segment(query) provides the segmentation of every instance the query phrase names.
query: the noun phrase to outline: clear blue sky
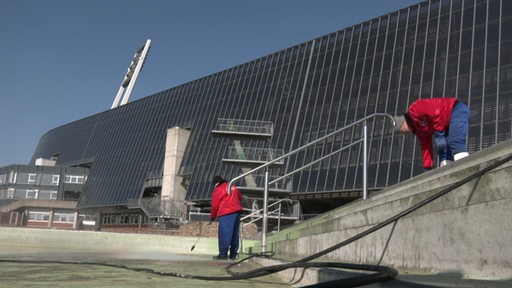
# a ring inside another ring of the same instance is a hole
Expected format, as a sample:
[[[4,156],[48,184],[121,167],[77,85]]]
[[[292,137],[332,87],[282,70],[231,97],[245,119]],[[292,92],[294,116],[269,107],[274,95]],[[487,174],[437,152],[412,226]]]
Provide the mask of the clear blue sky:
[[[131,95],[130,102],[152,94],[249,61],[341,29],[420,2],[420,0],[233,0],[69,0],[0,0],[0,126],[0,167],[12,164],[28,164],[41,136],[48,131],[61,125],[110,109],[117,92],[136,49],[144,44],[147,38],[152,40],[151,50]]]

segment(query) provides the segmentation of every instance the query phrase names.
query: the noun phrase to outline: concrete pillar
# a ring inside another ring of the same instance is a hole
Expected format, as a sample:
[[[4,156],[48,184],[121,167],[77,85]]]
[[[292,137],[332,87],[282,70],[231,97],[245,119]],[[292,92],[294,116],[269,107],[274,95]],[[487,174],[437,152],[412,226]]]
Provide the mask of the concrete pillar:
[[[10,214],[9,222],[9,226],[16,226],[17,221],[18,217],[18,212],[16,211],[11,211]]]
[[[184,202],[186,194],[186,189],[181,185],[182,177],[178,176],[179,169],[190,137],[190,131],[185,129],[181,129],[178,127],[174,127],[167,130],[166,144],[162,184],[162,190],[161,194],[162,200],[172,199],[177,207],[181,212],[186,214],[186,206]]]
[[[73,229],[76,230],[78,229],[79,214],[78,211],[75,211],[74,214]]]
[[[20,220],[18,225],[21,226],[26,226],[26,222],[28,221],[28,215],[29,211],[27,209],[22,213],[20,213]]]
[[[51,228],[53,225],[54,211],[52,210],[49,211],[48,227],[49,228]]]

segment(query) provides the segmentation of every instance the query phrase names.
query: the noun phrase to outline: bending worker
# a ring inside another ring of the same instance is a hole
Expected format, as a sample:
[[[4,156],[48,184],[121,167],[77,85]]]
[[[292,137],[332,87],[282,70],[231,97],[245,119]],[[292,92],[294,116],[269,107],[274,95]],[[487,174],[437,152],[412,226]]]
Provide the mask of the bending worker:
[[[395,131],[404,134],[414,133],[420,141],[424,169],[429,170],[433,168],[433,139],[437,153],[439,157],[439,165],[443,166],[449,163],[460,159],[469,155],[466,142],[470,119],[470,112],[466,104],[454,98],[428,98],[417,100],[411,104],[403,116],[395,116]]]
[[[212,257],[216,260],[223,260],[228,259],[235,260],[237,259],[239,244],[239,235],[240,219],[242,208],[241,202],[242,198],[241,192],[233,185],[231,187],[231,193],[227,194],[228,185],[227,181],[220,176],[214,176],[213,178],[214,190],[212,196],[211,212],[210,214],[212,222],[217,216],[219,221],[218,232],[218,243],[219,255]]]

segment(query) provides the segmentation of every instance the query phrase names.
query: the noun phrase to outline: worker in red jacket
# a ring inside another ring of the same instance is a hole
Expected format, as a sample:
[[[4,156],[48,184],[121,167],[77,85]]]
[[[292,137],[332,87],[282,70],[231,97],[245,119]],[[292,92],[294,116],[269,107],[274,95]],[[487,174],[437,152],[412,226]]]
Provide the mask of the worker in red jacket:
[[[212,257],[216,260],[222,260],[229,259],[233,260],[237,259],[239,244],[239,236],[240,218],[242,210],[241,199],[242,201],[242,194],[233,184],[231,187],[231,193],[227,193],[228,189],[228,182],[220,176],[214,176],[213,178],[214,190],[212,196],[211,212],[210,214],[212,222],[217,216],[219,221],[218,232],[218,243],[219,255]]]
[[[429,98],[417,100],[410,105],[404,116],[395,116],[395,131],[404,134],[414,133],[420,141],[424,169],[429,170],[433,168],[433,137],[434,139],[435,147],[439,157],[439,164],[442,166],[467,156],[468,152],[466,141],[470,119],[470,112],[467,106],[462,102],[454,98]]]

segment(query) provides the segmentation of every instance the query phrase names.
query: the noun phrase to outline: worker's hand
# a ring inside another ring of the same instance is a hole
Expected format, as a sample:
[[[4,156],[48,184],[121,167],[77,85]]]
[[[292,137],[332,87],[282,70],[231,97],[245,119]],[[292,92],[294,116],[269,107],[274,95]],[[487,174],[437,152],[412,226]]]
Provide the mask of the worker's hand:
[[[216,218],[211,218],[209,224],[211,224],[215,219]]]

